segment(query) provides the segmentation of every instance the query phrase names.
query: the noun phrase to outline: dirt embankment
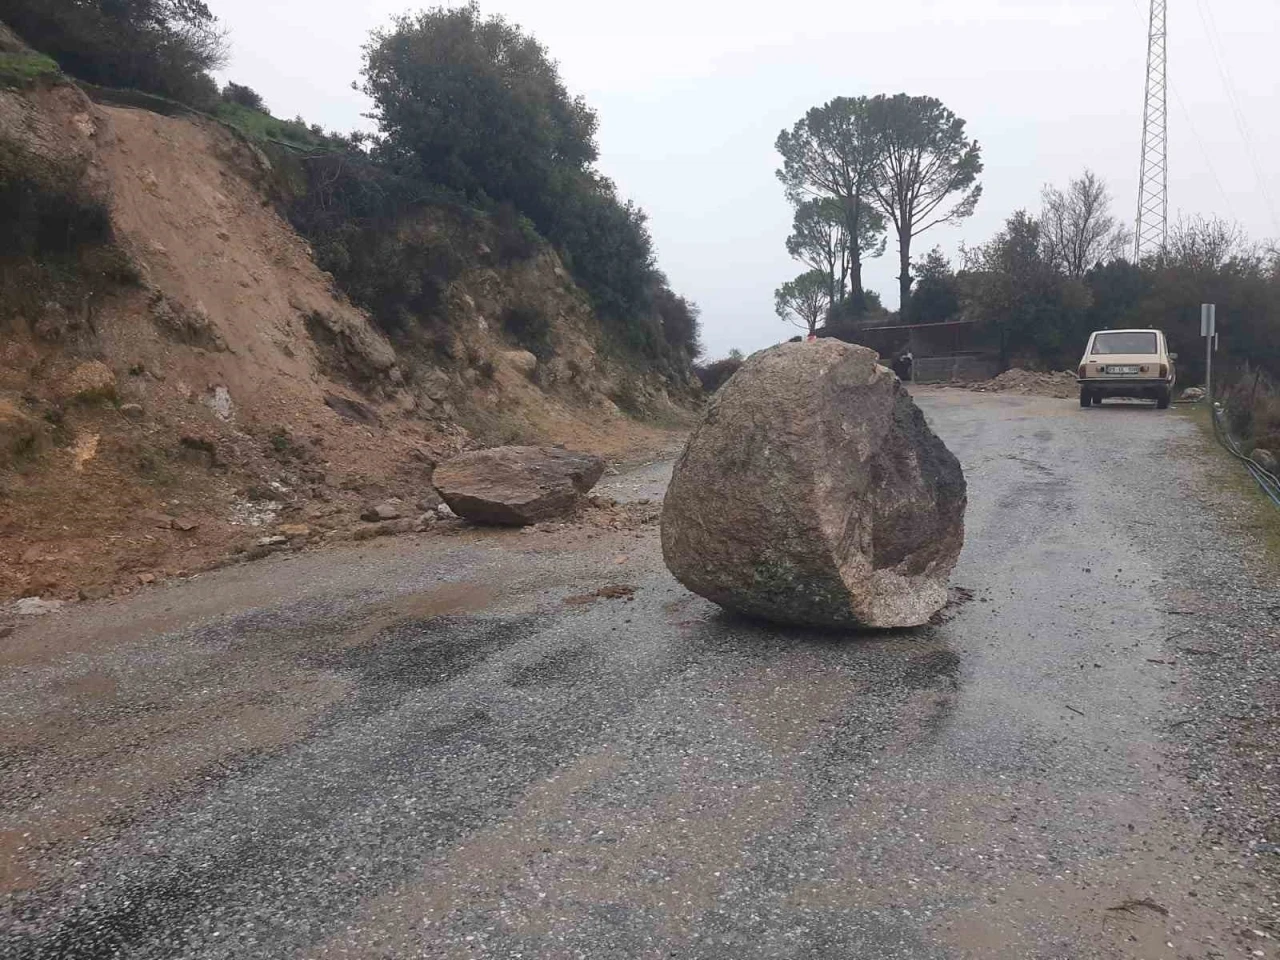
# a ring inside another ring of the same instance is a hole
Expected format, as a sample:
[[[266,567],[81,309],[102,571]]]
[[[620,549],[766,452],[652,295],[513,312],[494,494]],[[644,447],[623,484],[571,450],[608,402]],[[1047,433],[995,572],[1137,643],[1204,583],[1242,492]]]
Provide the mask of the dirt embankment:
[[[355,535],[367,504],[390,499],[418,528],[431,521],[433,463],[477,443],[540,439],[619,458],[670,443],[667,433],[624,416],[611,397],[639,397],[649,411],[678,421],[682,407],[656,379],[631,373],[604,357],[587,301],[549,251],[500,271],[478,265],[448,292],[457,363],[451,368],[383,335],[314,263],[308,246],[275,211],[264,193],[268,160],[232,133],[211,121],[92,104],[72,85],[23,91],[0,91],[0,142],[8,158],[74,174],[84,195],[101,200],[109,210],[114,275],[50,279],[37,265],[17,263],[3,273],[7,305],[0,318],[0,599],[26,595],[68,599],[116,594],[237,557]],[[536,298],[552,320],[548,338],[556,353],[540,359],[506,341],[497,317],[514,298]]]
[[[993,392],[1008,393],[1025,396],[1038,396],[1065,399],[1073,398],[1079,393],[1079,387],[1074,373],[1067,371],[1033,371],[1014,367],[987,381],[962,384],[947,384],[981,392]]]

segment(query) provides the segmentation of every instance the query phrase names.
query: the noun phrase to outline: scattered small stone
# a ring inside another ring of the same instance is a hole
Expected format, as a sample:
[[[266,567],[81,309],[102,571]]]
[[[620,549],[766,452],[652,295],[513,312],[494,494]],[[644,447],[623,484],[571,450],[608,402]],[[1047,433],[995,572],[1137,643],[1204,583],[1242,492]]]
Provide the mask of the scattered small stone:
[[[196,530],[199,526],[199,522],[189,517],[181,517],[173,519],[171,526],[174,529],[183,532],[190,532]]]
[[[288,543],[288,536],[272,535],[259,538],[256,544],[259,547],[272,547],[282,545]]]
[[[46,600],[36,597],[24,597],[14,602],[13,609],[17,614],[25,616],[41,616],[59,612],[65,604],[59,600]]]
[[[357,528],[352,531],[352,540],[366,540],[378,537],[417,532],[417,524],[415,520],[404,518],[384,521]]]
[[[436,512],[441,519],[457,519],[457,514],[445,503],[441,503],[436,508]]]
[[[147,585],[155,583],[157,578],[155,574],[147,572],[138,574],[137,578],[140,584]]]
[[[401,515],[400,509],[389,500],[367,508],[361,515],[361,519],[367,522],[379,522],[399,519]]]
[[[128,419],[135,421],[141,420],[144,415],[144,409],[141,404],[135,403],[125,403],[120,406],[120,413]]]
[[[283,524],[278,528],[280,535],[289,539],[304,538],[309,537],[311,533],[311,528],[305,524]]]

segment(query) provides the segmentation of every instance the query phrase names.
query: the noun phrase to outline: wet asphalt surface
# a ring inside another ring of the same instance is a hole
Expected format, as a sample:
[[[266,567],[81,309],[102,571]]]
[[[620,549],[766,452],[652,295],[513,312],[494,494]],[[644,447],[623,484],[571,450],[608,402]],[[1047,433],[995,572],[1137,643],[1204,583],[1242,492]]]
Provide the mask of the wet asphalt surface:
[[[1233,674],[1198,678],[1195,658],[1170,653],[1194,631],[1186,615],[1206,598],[1166,555],[1168,523],[1225,538],[1218,515],[1188,491],[1208,469],[1194,423],[1135,404],[1084,411],[1065,401],[937,391],[920,394],[921,407],[965,467],[971,501],[952,605],[927,629],[862,635],[809,634],[737,620],[684,590],[663,569],[655,527],[414,537],[266,561],[25,625],[0,644],[0,893],[0,954],[7,958],[226,957],[1155,958],[1276,955],[1263,923],[1272,904],[1246,833],[1257,824],[1221,785],[1235,767],[1177,738],[1232,709]],[[607,479],[599,491],[623,500],[659,499],[671,465],[657,462]],[[1257,605],[1242,593],[1201,644],[1265,641],[1241,611]],[[607,585],[635,588],[630,598],[593,595]],[[1230,582],[1253,591],[1242,566]]]

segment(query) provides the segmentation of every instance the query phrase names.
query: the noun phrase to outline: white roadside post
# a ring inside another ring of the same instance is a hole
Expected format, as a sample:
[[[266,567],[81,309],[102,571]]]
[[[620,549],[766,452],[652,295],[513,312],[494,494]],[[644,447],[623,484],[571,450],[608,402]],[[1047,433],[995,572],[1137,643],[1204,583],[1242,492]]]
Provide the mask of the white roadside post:
[[[1206,396],[1212,409],[1212,379],[1211,375],[1212,359],[1212,353],[1216,346],[1216,304],[1202,304],[1201,311],[1201,334],[1206,340],[1206,373],[1205,378]]]

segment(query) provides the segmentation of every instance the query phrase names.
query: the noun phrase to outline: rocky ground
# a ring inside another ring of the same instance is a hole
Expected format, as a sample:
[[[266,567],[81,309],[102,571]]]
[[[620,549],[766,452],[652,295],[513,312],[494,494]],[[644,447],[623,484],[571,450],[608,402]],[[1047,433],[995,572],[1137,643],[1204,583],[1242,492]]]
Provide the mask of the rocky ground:
[[[971,506],[951,606],[927,628],[853,636],[782,630],[731,618],[679,587],[662,566],[654,522],[670,465],[659,460],[604,479],[589,523],[381,538],[244,565],[21,623],[0,641],[0,714],[3,718],[0,949],[6,957],[568,957],[1187,958],[1277,956],[1274,791],[1280,601],[1256,503],[1189,416],[1120,403],[1086,411],[1060,400],[939,390],[917,392],[932,423],[965,466]]]

